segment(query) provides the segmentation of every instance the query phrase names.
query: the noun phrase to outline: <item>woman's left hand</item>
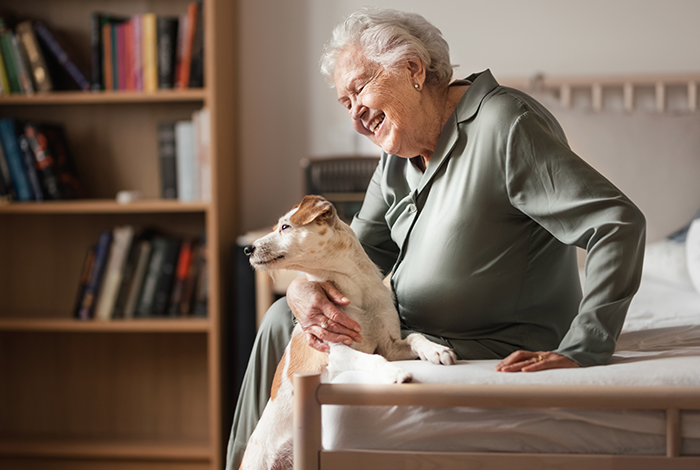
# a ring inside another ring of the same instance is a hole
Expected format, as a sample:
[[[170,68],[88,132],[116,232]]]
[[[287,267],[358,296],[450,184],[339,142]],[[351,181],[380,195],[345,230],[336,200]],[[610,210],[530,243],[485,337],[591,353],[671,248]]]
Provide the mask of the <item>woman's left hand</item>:
[[[532,372],[551,369],[566,368],[578,368],[580,366],[571,360],[557,353],[544,351],[539,351],[535,352],[519,350],[511,354],[500,362],[494,370],[501,372]]]

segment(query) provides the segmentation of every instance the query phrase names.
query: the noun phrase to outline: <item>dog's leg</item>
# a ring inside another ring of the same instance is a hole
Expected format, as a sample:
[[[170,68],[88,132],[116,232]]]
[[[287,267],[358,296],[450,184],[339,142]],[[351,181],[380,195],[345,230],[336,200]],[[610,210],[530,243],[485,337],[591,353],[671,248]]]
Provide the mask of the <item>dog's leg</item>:
[[[431,341],[419,333],[413,333],[408,335],[405,341],[409,344],[412,351],[422,360],[437,364],[451,365],[456,363],[457,357],[453,350],[446,346],[441,345]]]
[[[397,339],[390,339],[387,344],[380,348],[380,353],[390,361],[407,360],[419,358],[422,360],[436,364],[451,365],[456,363],[457,357],[455,353],[448,347],[432,342],[419,333],[411,333],[405,340]]]
[[[338,374],[344,371],[359,370],[370,372],[386,380],[391,383],[402,383],[410,381],[413,377],[410,373],[391,363],[385,358],[376,354],[368,354],[351,348],[342,344],[331,344],[331,349],[329,355],[329,364],[323,379],[324,382],[329,381]]]
[[[293,416],[292,384],[286,383],[280,389],[276,398],[268,402],[262,416],[248,442],[241,465],[239,470],[255,470],[292,469],[292,458],[290,450],[292,444]]]

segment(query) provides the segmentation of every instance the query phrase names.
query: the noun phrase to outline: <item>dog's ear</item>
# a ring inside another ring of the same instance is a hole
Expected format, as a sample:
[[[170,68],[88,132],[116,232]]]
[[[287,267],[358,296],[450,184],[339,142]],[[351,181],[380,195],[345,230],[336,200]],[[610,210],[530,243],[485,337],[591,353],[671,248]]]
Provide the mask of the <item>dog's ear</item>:
[[[327,200],[320,196],[305,196],[298,206],[298,210],[290,217],[290,222],[296,225],[306,225],[314,221],[319,221],[324,220],[329,221],[335,216],[336,212],[334,206]]]

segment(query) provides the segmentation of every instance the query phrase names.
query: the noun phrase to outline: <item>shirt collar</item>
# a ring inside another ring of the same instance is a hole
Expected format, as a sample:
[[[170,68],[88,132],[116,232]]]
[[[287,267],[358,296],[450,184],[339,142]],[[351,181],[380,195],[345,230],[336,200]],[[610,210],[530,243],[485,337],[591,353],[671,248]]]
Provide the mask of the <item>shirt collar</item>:
[[[459,123],[471,119],[477,112],[485,97],[499,85],[489,70],[473,74],[466,79],[472,82],[451,116],[446,123],[440,136],[434,152],[424,173],[418,188],[418,193],[422,192],[430,182],[439,169],[447,160],[458,139],[459,135],[457,128]]]
[[[499,85],[488,69],[482,72],[473,74],[466,79],[472,82],[464,95],[458,104],[455,110],[455,114],[457,122],[462,122],[471,119],[477,112],[481,104],[486,96]]]

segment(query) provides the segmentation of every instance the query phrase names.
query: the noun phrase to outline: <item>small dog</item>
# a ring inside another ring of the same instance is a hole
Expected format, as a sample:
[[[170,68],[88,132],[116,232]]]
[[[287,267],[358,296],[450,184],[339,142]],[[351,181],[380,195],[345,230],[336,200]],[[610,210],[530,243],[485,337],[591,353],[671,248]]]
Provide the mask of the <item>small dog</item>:
[[[411,380],[411,374],[387,361],[421,358],[436,364],[455,364],[457,355],[450,349],[432,342],[420,334],[411,334],[405,340],[401,339],[399,317],[394,305],[392,294],[383,284],[381,274],[377,266],[369,259],[351,228],[339,219],[333,204],[319,196],[305,196],[301,203],[281,218],[273,231],[244,249],[253,268],[270,271],[288,269],[305,272],[310,280],[332,282],[350,301],[349,306],[339,308],[362,326],[363,341],[350,347],[342,344],[330,344],[330,354],[324,354],[310,347],[298,323],[275,373],[270,399],[256,428],[250,439],[240,469],[292,469],[293,398],[292,379],[296,372],[319,372],[323,382],[327,382],[340,372],[348,370],[364,370],[377,374],[392,383],[402,383]]]

